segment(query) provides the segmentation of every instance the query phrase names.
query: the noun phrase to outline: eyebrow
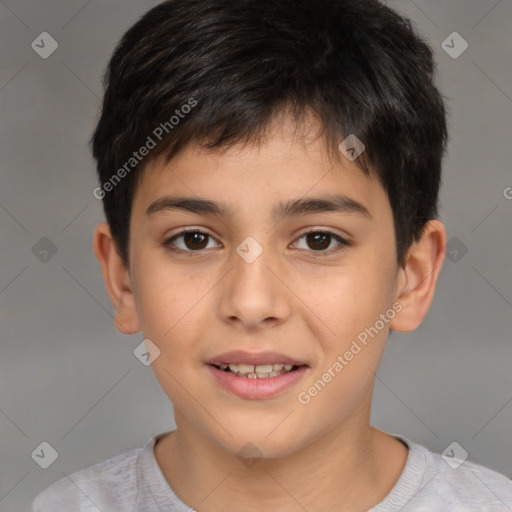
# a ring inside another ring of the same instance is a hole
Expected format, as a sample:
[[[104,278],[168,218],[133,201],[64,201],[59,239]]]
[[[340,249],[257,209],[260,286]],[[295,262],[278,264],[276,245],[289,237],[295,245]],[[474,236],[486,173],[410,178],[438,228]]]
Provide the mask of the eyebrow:
[[[357,213],[371,219],[372,217],[368,209],[361,203],[347,196],[338,194],[318,197],[307,197],[294,200],[282,201],[276,204],[273,209],[271,215],[274,221],[287,217],[326,212]],[[164,196],[150,204],[146,210],[147,215],[178,209],[198,214],[213,215],[224,217],[234,217],[235,213],[228,205],[201,198]]]

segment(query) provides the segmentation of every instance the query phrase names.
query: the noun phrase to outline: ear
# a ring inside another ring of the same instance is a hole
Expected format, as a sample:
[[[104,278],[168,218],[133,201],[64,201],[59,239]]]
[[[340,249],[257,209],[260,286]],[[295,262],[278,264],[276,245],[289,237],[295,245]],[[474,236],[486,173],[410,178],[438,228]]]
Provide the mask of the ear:
[[[140,331],[140,324],[136,308],[135,298],[132,287],[132,283],[129,272],[119,254],[108,223],[102,222],[95,228],[93,243],[93,250],[101,266],[104,280],[108,294],[115,309],[114,321],[118,330],[124,334],[133,334]]]
[[[427,313],[432,301],[438,276],[444,260],[446,248],[446,231],[443,224],[437,220],[430,220],[425,226],[420,239],[412,244],[408,252],[406,263],[399,271],[397,294],[396,300],[401,304],[402,309],[390,323],[390,329],[405,332],[414,330],[420,325]]]

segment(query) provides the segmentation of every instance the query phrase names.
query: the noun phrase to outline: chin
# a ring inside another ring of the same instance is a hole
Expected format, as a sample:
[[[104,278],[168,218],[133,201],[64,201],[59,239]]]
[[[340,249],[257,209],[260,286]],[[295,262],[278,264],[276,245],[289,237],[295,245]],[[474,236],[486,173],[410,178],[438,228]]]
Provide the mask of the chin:
[[[248,425],[248,423],[243,421],[238,425],[227,429],[229,434],[221,428],[211,433],[212,437],[219,446],[226,451],[242,459],[249,458],[260,459],[273,459],[282,458],[295,452],[303,445],[297,435],[297,427],[290,430],[290,426],[285,427],[284,424],[280,427],[276,428],[283,420],[282,416],[278,421],[274,421],[271,428],[266,428],[267,422],[261,423],[253,419],[254,425]]]

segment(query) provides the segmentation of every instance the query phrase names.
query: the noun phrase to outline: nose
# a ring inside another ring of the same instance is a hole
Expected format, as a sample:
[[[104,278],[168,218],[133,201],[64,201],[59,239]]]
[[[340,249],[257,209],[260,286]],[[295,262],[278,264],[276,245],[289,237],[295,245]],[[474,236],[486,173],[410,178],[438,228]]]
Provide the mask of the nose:
[[[283,266],[270,248],[262,246],[263,250],[255,260],[241,256],[238,252],[234,251],[230,262],[232,269],[223,281],[223,287],[219,305],[219,312],[223,321],[241,329],[255,331],[275,326],[285,322],[291,311],[289,288],[285,284],[286,278],[281,270]]]

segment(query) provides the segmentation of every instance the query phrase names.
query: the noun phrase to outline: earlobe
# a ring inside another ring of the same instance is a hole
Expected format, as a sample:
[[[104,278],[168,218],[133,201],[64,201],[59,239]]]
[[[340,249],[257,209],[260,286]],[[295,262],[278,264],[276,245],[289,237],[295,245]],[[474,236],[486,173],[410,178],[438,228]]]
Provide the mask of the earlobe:
[[[437,220],[431,220],[425,226],[420,239],[412,244],[409,250],[404,268],[400,269],[397,296],[397,300],[403,308],[390,323],[390,329],[403,332],[412,331],[420,325],[427,313],[433,298],[438,277],[444,260],[446,248],[446,232],[443,224]]]
[[[93,243],[93,250],[101,266],[103,277],[108,294],[115,309],[115,314],[114,319],[117,329],[124,334],[133,334],[140,331],[140,324],[136,308],[135,299],[129,272],[119,254],[108,223],[102,222],[95,228]]]

